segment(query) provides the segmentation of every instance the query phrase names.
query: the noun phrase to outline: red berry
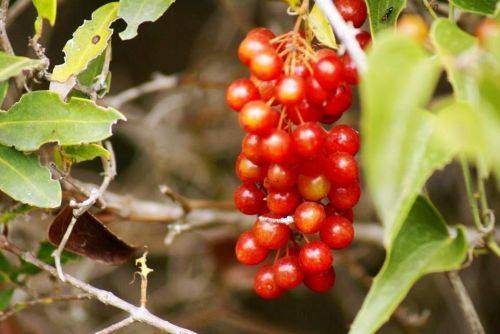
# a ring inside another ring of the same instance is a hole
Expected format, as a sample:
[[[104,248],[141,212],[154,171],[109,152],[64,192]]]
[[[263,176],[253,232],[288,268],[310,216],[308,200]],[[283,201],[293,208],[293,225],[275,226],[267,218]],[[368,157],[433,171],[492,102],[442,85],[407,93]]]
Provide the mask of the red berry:
[[[339,215],[347,219],[351,222],[353,222],[354,218],[354,214],[352,208],[351,209],[341,210],[337,209],[332,203],[329,203],[325,208],[325,212],[327,216],[335,215]]]
[[[325,243],[318,241],[312,241],[312,242],[305,244],[301,249],[299,253],[299,258],[300,264],[306,275],[310,273],[318,273],[328,269],[332,266],[333,261],[333,257],[331,251]]]
[[[341,60],[343,64],[343,76],[345,81],[349,84],[353,85],[357,85],[359,82],[359,78],[356,65],[355,63],[349,55],[350,54],[346,53],[341,57]]]
[[[308,77],[310,74],[310,72],[307,66],[303,63],[297,63],[299,64],[295,64],[295,65],[292,69],[292,74],[293,74],[300,77],[304,79]]]
[[[353,183],[357,181],[358,175],[358,167],[356,161],[353,156],[347,153],[343,152],[335,152],[328,155],[326,159],[325,170],[326,175],[331,182],[336,185],[348,185]]]
[[[337,87],[333,96],[327,102],[324,108],[324,115],[328,116],[332,119],[338,120],[346,110],[348,110],[352,103],[352,93],[350,87],[345,83],[343,83]]]
[[[275,86],[277,82],[277,80],[265,81],[259,79],[252,75],[251,74],[250,79],[254,84],[257,88],[262,99],[266,101],[270,100],[274,96]],[[276,100],[273,104],[273,105],[278,104]]]
[[[258,134],[264,134],[268,132],[277,126],[279,121],[279,113],[273,109],[261,100],[249,102],[244,106],[238,115],[239,119],[240,126],[247,132]]]
[[[359,200],[361,194],[361,190],[358,183],[354,183],[346,186],[336,186],[332,187],[328,195],[331,204],[338,209],[342,210],[346,210],[351,208],[355,206]]]
[[[306,96],[308,101],[312,104],[318,105],[322,105],[328,98],[331,94],[320,85],[318,81],[315,77],[312,76],[306,79]]]
[[[265,299],[272,299],[280,297],[284,292],[285,290],[278,286],[275,276],[274,271],[272,266],[268,265],[263,265],[256,274],[254,278],[254,289],[259,296]]]
[[[304,278],[304,284],[311,290],[315,292],[322,293],[326,292],[334,286],[336,277],[334,268],[330,266],[330,268],[322,272],[314,274],[306,275]]]
[[[257,165],[250,160],[242,154],[240,154],[236,161],[235,167],[236,173],[239,179],[244,182],[259,182],[263,180],[265,173],[265,169],[262,167]]]
[[[238,57],[242,63],[248,66],[252,58],[256,55],[267,49],[271,49],[271,46],[269,42],[269,39],[265,38],[261,35],[254,35],[252,36],[248,36],[243,40],[239,46],[238,51]]]
[[[364,50],[370,45],[371,41],[371,34],[365,31],[360,31],[356,36],[356,38],[362,49]]]
[[[343,65],[339,57],[328,56],[317,61],[314,65],[314,76],[321,86],[325,89],[329,90],[334,89],[340,85],[342,77],[342,69]]]
[[[325,147],[328,152],[333,152],[340,151],[348,153],[354,156],[359,150],[359,135],[357,131],[351,127],[344,125],[339,125],[332,127],[326,136]]]
[[[305,83],[304,79],[296,75],[290,76],[285,76],[280,79],[276,85],[275,92],[276,98],[281,104],[290,105],[296,104],[300,102],[305,96]]]
[[[297,257],[295,256],[287,256],[279,259],[274,265],[274,269],[275,279],[278,285],[282,288],[287,290],[292,289],[299,285],[302,281],[304,276]]]
[[[284,216],[292,213],[299,204],[301,199],[299,193],[294,189],[289,189],[291,190],[277,191],[273,190],[268,192],[267,201],[267,206],[270,211],[276,214]]]
[[[280,164],[273,164],[268,167],[267,173],[267,181],[268,185],[271,189],[280,190],[285,190],[293,187],[296,185],[298,176],[296,170],[292,167],[286,165]]]
[[[299,175],[298,180],[298,189],[300,193],[305,200],[314,201],[319,201],[327,196],[330,190],[331,184],[329,180],[322,174],[313,176]]]
[[[265,160],[270,163],[280,163],[285,161],[291,156],[292,150],[292,141],[289,134],[283,130],[276,129],[267,136],[263,138],[261,146],[262,153]]]
[[[327,57],[336,57],[338,56],[336,52],[334,50],[327,48],[323,48],[316,51],[316,57],[318,60]]]
[[[278,249],[286,245],[286,244],[290,238],[291,233],[291,229],[286,225],[278,223],[270,222],[263,220],[257,219],[253,226],[252,231],[256,241],[259,245],[268,249]]]
[[[263,161],[260,145],[261,145],[261,138],[257,135],[249,133],[244,138],[242,142],[242,153],[251,161],[255,164],[261,164]]]
[[[358,28],[362,26],[366,19],[367,15],[367,10],[366,5],[364,0],[334,0],[335,5],[345,21],[352,22],[354,27]]]
[[[262,27],[252,28],[247,34],[247,37],[254,37],[259,36],[269,40],[274,38],[276,37],[274,33],[269,29]]]
[[[237,241],[235,248],[235,253],[238,261],[243,264],[248,265],[255,265],[265,260],[268,254],[268,250],[258,245],[254,237],[250,231],[246,231],[240,235]]]
[[[295,211],[294,216],[294,220],[296,228],[303,233],[310,234],[318,232],[323,221],[326,217],[325,211],[322,205],[318,203],[314,202],[304,202],[299,205]]]
[[[262,191],[252,184],[242,184],[235,190],[234,195],[234,200],[236,208],[241,212],[248,215],[252,215],[257,214],[261,212],[264,206],[264,194]]]
[[[293,146],[294,150],[304,158],[311,159],[315,157],[318,153],[322,147],[325,137],[325,133],[323,128],[316,123],[311,122],[307,122],[298,126],[293,132],[292,135]]]
[[[250,70],[252,74],[261,80],[268,81],[276,79],[281,75],[282,71],[282,66],[283,64],[281,58],[279,57],[274,49],[266,49],[259,52],[252,57],[250,61]]]
[[[306,176],[315,177],[321,174],[324,174],[324,168],[326,161],[325,157],[326,158],[323,154],[319,154],[318,156],[311,160],[303,160],[300,166],[299,170],[299,174],[306,175]]]
[[[229,107],[238,112],[247,102],[259,99],[259,93],[252,81],[246,78],[242,78],[234,81],[228,88],[226,94],[226,101]]]
[[[320,229],[320,237],[322,241],[332,249],[341,249],[345,248],[350,245],[354,237],[354,230],[352,222],[341,216],[337,215],[333,215],[325,219]]]

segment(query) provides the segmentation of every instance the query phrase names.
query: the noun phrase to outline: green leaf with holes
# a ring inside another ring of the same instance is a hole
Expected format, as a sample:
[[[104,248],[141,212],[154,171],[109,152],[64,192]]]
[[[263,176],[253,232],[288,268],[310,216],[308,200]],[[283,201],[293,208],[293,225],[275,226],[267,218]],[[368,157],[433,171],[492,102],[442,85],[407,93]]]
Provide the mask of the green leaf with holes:
[[[27,155],[12,148],[0,145],[0,190],[11,197],[16,200],[33,206],[45,208],[50,208],[59,207],[61,200],[61,188],[59,182],[52,180],[49,170],[39,165],[38,158],[34,155]]]
[[[108,45],[108,43],[113,31],[110,27],[111,23],[115,21],[118,17],[118,12],[119,6],[118,2],[112,2],[102,6],[93,12],[91,20],[85,20],[83,24],[74,33],[72,39],[67,42],[63,50],[65,54],[65,63],[55,66],[52,75],[52,80],[60,82],[66,82],[72,75],[77,75],[87,68],[88,64],[102,53]]]
[[[120,0],[120,6],[119,15],[127,24],[126,29],[119,34],[122,40],[126,40],[134,38],[136,36],[139,25],[147,21],[153,22],[160,18],[163,14],[176,0]]]
[[[110,152],[100,145],[98,144],[82,144],[84,145],[64,146],[62,152],[64,157],[74,163],[78,163],[80,162],[92,160],[96,158],[101,157],[108,159],[110,158]]]
[[[397,19],[399,15],[406,6],[406,0],[366,0],[366,1],[370,23],[370,28],[373,36],[384,30],[388,28],[395,27]]]
[[[96,142],[108,138],[112,133],[112,125],[119,120],[125,120],[124,116],[113,108],[106,108],[98,106],[92,101],[85,99],[73,97],[67,102],[63,102],[57,93],[46,91],[35,91],[23,95],[19,101],[11,107],[8,112],[0,113],[0,143],[7,146],[12,146],[22,151],[32,151],[47,143],[55,142],[61,145],[77,145]]]
[[[426,274],[457,269],[466,258],[468,246],[464,227],[459,227],[452,229],[448,229],[443,219],[438,212],[427,199],[419,196],[414,203],[398,234],[392,243],[391,247],[388,251],[383,267],[375,278],[361,309],[356,317],[349,333],[354,334],[367,334],[374,333],[386,322],[417,280]]]
[[[322,44],[331,48],[337,48],[337,44],[332,28],[329,23],[327,19],[323,14],[320,8],[315,4],[308,16],[308,22],[317,40],[322,43]]]
[[[0,52],[0,81],[4,81],[12,77],[18,76],[24,71],[30,71],[36,68],[42,64],[40,60],[23,57],[15,56],[10,55],[4,52]]]
[[[459,8],[465,11],[482,14],[490,14],[490,15],[494,14],[497,6],[498,0],[450,0],[450,3],[452,3]]]

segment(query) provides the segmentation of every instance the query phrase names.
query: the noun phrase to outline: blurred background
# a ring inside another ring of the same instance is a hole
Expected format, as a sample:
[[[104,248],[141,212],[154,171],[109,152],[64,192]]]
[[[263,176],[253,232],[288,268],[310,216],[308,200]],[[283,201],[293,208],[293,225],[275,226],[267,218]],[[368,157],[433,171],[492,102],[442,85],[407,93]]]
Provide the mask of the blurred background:
[[[109,189],[132,202],[136,199],[163,204],[169,202],[159,191],[159,184],[167,184],[175,191],[189,198],[229,201],[238,182],[234,174],[234,165],[244,133],[239,129],[235,113],[225,106],[225,87],[233,80],[248,74],[237,60],[236,48],[248,30],[256,26],[265,26],[280,34],[292,28],[293,18],[286,15],[287,6],[282,1],[248,0],[178,0],[157,22],[141,24],[138,37],[124,42],[114,33],[111,66],[112,80],[108,103],[113,104],[118,93],[165,75],[177,79],[178,83],[115,106],[128,117],[128,122],[120,123],[112,140],[118,161],[118,175]],[[251,291],[255,268],[238,265],[233,252],[236,237],[249,226],[244,222],[225,222],[180,235],[168,248],[163,242],[167,229],[165,222],[148,219],[109,219],[108,226],[127,242],[139,246],[147,246],[149,266],[155,270],[150,277],[148,306],[152,312],[170,321],[201,333],[258,333],[267,334],[346,333],[367,292],[370,282],[383,263],[384,251],[381,245],[360,240],[344,251],[336,253],[337,284],[330,293],[319,295],[301,287],[274,301],[262,301]],[[459,307],[444,274],[428,275],[417,283],[402,305],[379,333],[468,333]],[[75,301],[29,308],[0,323],[0,333],[91,333],[124,318],[123,312],[94,301]],[[460,272],[488,333],[500,333],[500,269],[494,255],[479,256],[471,266]],[[449,222],[470,225],[471,221],[460,169],[454,164],[433,175],[425,190]],[[139,298],[139,281],[131,283],[135,269],[132,261],[117,267],[98,264],[86,259],[65,266],[69,272],[95,286],[112,291],[122,298],[135,303]],[[108,1],[84,0],[60,0],[56,25],[44,34],[43,44],[53,65],[63,62],[62,48],[73,32],[97,8]],[[45,239],[51,215],[43,214],[20,218],[10,227],[13,238],[26,249],[35,249],[38,242]],[[17,55],[30,55],[26,41],[32,34],[36,12],[31,4],[9,23],[8,32]],[[365,191],[355,210],[355,225],[377,223],[369,195]],[[97,161],[80,165],[72,174],[76,179],[97,184],[101,168]],[[43,273],[30,280],[31,288],[47,292],[55,286],[60,291],[71,292],[70,288],[52,281]],[[359,106],[357,101],[339,122],[358,128]],[[494,180],[490,180],[488,190],[490,204],[499,212],[499,193]],[[142,324],[134,324],[120,331],[124,333],[155,333],[154,329]],[[463,15],[459,25],[472,32],[479,17]],[[426,11],[420,1],[411,1],[407,10],[426,16]],[[442,81],[437,94],[449,94],[449,85]],[[124,23],[117,21],[113,26],[116,33],[124,29]]]

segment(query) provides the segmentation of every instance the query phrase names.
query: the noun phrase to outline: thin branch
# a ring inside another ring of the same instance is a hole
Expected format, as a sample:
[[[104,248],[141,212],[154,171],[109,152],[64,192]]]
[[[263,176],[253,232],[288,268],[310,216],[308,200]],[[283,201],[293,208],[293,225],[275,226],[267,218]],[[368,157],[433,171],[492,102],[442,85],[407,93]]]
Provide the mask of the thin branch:
[[[8,37],[6,29],[6,24],[9,5],[9,0],[1,0],[0,9],[0,43],[2,47],[3,50],[7,53],[11,55],[14,55],[14,51],[12,47],[11,43]]]
[[[433,18],[434,19],[438,19],[438,17],[431,4],[430,4],[428,0],[423,0],[424,5],[430,14]]]
[[[121,321],[114,324],[106,328],[99,331],[95,332],[95,334],[107,334],[112,333],[120,329],[128,326],[135,322],[135,320],[131,317],[127,317]]]
[[[7,27],[13,22],[14,22],[17,17],[29,6],[32,1],[33,0],[17,0],[10,8],[7,17],[7,21],[6,25]]]

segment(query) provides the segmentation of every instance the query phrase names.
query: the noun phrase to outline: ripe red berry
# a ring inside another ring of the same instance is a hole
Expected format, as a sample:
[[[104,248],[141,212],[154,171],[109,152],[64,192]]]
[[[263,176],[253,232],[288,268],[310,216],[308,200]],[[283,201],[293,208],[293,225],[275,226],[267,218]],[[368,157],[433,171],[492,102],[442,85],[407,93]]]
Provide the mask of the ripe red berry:
[[[244,138],[242,142],[242,152],[249,160],[258,165],[262,163],[263,159],[260,147],[261,143],[261,138],[257,135],[249,133]]]
[[[267,173],[267,181],[268,185],[271,189],[280,190],[284,190],[289,189],[295,186],[297,182],[297,176],[298,178],[297,171],[293,167],[282,164],[273,164],[268,167]]]
[[[275,280],[280,287],[287,290],[292,289],[299,285],[302,281],[304,276],[297,257],[295,256],[288,256],[278,259],[273,267],[274,267]]]
[[[302,158],[311,159],[315,157],[319,152],[323,145],[325,137],[325,133],[323,128],[316,123],[311,122],[307,122],[298,126],[292,133],[292,139],[294,151],[298,153]]]
[[[371,41],[371,34],[365,31],[360,31],[356,36],[356,38],[362,49],[365,50],[370,45]]]
[[[324,271],[319,273],[306,275],[304,278],[304,284],[311,290],[318,293],[323,293],[328,291],[334,286],[336,277],[334,268],[330,266],[330,268]]]
[[[311,160],[302,160],[301,163],[299,170],[299,174],[306,175],[306,176],[315,177],[321,174],[324,174],[324,168],[326,161],[325,157],[323,154],[319,154],[318,156]]]
[[[305,200],[312,201],[319,201],[327,196],[330,190],[331,184],[329,180],[323,174],[319,174],[314,176],[303,175],[299,175],[298,180],[298,189],[300,193]]]
[[[306,275],[310,273],[318,273],[326,270],[332,266],[333,261],[333,257],[331,251],[325,243],[318,241],[312,241],[312,242],[305,244],[301,249],[299,253],[299,259],[301,267],[304,271]]]
[[[252,74],[261,80],[268,81],[276,79],[281,75],[283,62],[274,49],[264,49],[253,56],[250,61],[250,70]]]
[[[364,0],[334,0],[334,3],[342,17],[343,17],[345,21],[352,22],[354,27],[358,28],[362,26],[366,19],[367,15],[367,10],[366,5]]]
[[[346,53],[341,57],[341,60],[343,64],[343,76],[346,83],[353,85],[357,85],[359,82],[359,78],[356,65],[355,63],[349,55],[350,54]]]
[[[280,79],[276,85],[275,90],[275,94],[276,98],[281,104],[290,105],[296,104],[300,102],[305,96],[305,82],[303,78],[296,75],[290,76],[285,76]]]
[[[261,100],[257,100],[249,102],[243,107],[238,115],[239,119],[240,126],[247,132],[258,134],[264,134],[268,132],[272,129],[276,127],[279,121],[279,113],[273,109]]]
[[[297,191],[294,188],[289,190],[278,191],[272,190],[268,192],[267,199],[267,206],[270,211],[278,215],[285,216],[290,214],[294,212],[295,208],[299,205],[301,198]]]
[[[324,115],[330,117],[336,121],[341,117],[346,110],[348,110],[352,103],[352,93],[350,87],[346,83],[342,83],[337,87],[333,96],[327,102],[324,108]]]
[[[331,95],[330,92],[323,88],[316,79],[316,78],[312,76],[306,79],[306,96],[308,101],[312,104],[318,105],[322,105],[329,97]]]
[[[291,73],[304,79],[305,79],[311,74],[307,66],[303,63],[297,63],[292,69]]]
[[[243,40],[239,46],[238,51],[238,57],[242,63],[248,66],[250,63],[251,59],[255,57],[259,53],[267,49],[271,49],[271,46],[269,42],[269,39],[265,38],[261,35],[254,35],[252,36],[248,36]]]
[[[334,215],[325,219],[325,220],[320,229],[320,237],[322,241],[332,249],[341,249],[345,248],[350,245],[354,237],[354,230],[352,222],[343,217],[339,215]]]
[[[242,184],[235,190],[234,195],[234,200],[236,208],[241,212],[248,215],[252,215],[260,213],[264,207],[264,193],[253,184]]]
[[[348,153],[354,156],[359,150],[359,135],[357,131],[351,127],[344,125],[338,125],[331,128],[329,132],[327,133],[325,143],[325,147],[328,152],[333,152],[340,151]]]
[[[265,299],[272,299],[280,297],[284,292],[285,290],[278,286],[275,276],[274,271],[272,266],[268,265],[263,265],[256,274],[254,278],[254,289],[259,296]]]
[[[265,248],[258,245],[254,237],[250,231],[246,231],[240,235],[237,241],[235,248],[235,253],[238,261],[243,264],[248,265],[255,265],[264,261],[268,254],[268,250]]]
[[[283,224],[265,221],[266,220],[257,219],[253,225],[252,232],[256,240],[259,245],[268,249],[278,249],[286,245],[290,238],[291,230],[288,226]]]
[[[336,52],[332,49],[327,48],[323,48],[316,51],[316,57],[318,60],[327,57],[336,57],[338,56]]]
[[[235,169],[236,173],[238,177],[241,181],[250,183],[255,182],[259,182],[263,180],[265,173],[265,168],[257,165],[250,160],[241,153],[236,160]]]
[[[238,111],[248,102],[259,99],[259,94],[258,90],[251,80],[245,78],[234,80],[228,88],[226,94],[226,101],[229,107],[236,111]]]
[[[335,215],[339,215],[347,219],[351,222],[355,221],[354,220],[354,213],[352,209],[340,210],[336,208],[333,204],[329,203],[325,208],[325,212],[327,216]]]
[[[326,175],[331,182],[336,185],[348,185],[353,183],[357,181],[358,175],[358,167],[356,161],[353,156],[347,153],[343,152],[335,152],[330,154],[326,157],[325,170]]]
[[[300,103],[287,109],[287,116],[294,124],[298,125],[304,122],[317,122],[322,118],[323,112],[321,108],[317,106],[310,104],[306,99],[302,99]]]
[[[361,191],[358,183],[353,183],[346,186],[333,186],[328,194],[329,202],[338,209],[342,210],[346,210],[351,208],[355,206],[359,200],[361,193]]]
[[[291,156],[292,150],[292,141],[289,134],[283,130],[276,129],[267,136],[263,138],[261,146],[262,153],[265,160],[270,163],[280,163],[285,161]]]
[[[338,56],[329,56],[318,60],[314,65],[314,76],[321,86],[322,87],[327,90],[335,89],[341,83],[342,77],[342,71],[343,65]]]
[[[326,217],[325,211],[322,205],[318,203],[314,202],[302,202],[296,209],[294,215],[294,220],[296,228],[303,233],[310,234],[318,232],[323,221]]]
[[[247,37],[252,37],[259,36],[264,38],[270,40],[276,37],[274,33],[269,29],[262,27],[252,28],[247,34]]]

